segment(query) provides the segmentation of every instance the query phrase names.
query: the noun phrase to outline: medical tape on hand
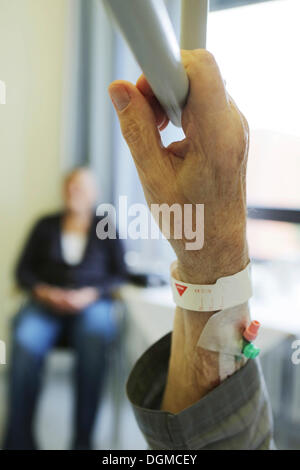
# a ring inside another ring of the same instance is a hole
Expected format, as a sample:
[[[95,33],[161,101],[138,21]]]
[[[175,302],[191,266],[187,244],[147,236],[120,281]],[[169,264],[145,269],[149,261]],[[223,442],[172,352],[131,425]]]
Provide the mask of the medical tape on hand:
[[[230,354],[219,353],[219,377],[221,382],[229,377],[243,366],[244,366],[248,359],[243,356],[244,357],[240,357],[229,355]]]
[[[197,345],[205,349],[219,353],[219,376],[221,381],[224,380],[245,364],[246,360],[242,354],[243,344],[243,332],[250,322],[250,315],[248,303],[244,303],[235,307],[223,310],[212,315],[207,322],[199,338]]]
[[[220,353],[219,356],[219,377],[221,382],[227,378],[231,375],[236,371],[236,363],[235,356],[234,356],[227,354]]]
[[[243,342],[243,332],[250,323],[250,315],[248,302],[228,309],[225,309],[212,315],[208,320],[202,331],[199,339],[197,345],[205,349],[235,356],[242,356]]]
[[[203,285],[190,284],[177,280],[174,276],[177,267],[176,260],[171,266],[171,284],[174,302],[180,307],[184,309],[203,312],[212,311],[224,310],[247,302],[252,295],[252,288],[250,276],[250,264],[243,270],[231,276],[222,277],[217,280],[215,284]]]
[[[243,340],[242,333],[250,322],[250,316],[248,303],[224,310],[215,314],[210,317],[203,330],[198,341],[197,345],[205,349],[217,352],[219,353],[219,378],[221,382],[228,378],[244,365],[247,360],[242,354],[243,344]]]

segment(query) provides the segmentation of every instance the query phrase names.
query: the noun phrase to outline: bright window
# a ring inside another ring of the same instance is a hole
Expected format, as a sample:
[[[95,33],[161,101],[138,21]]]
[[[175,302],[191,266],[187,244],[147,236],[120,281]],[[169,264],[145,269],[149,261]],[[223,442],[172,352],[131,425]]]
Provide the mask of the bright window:
[[[298,90],[300,79],[299,47],[300,41],[299,19],[300,15],[300,0],[273,0],[275,1],[253,2],[249,5],[210,12],[208,23],[208,48],[215,56],[226,81],[228,90],[249,122],[251,139],[247,184],[248,192],[248,204],[255,207],[286,208],[300,210],[300,131],[299,122],[300,94]],[[296,224],[256,220],[250,220],[248,233],[251,255],[258,258],[294,258],[300,251],[300,230]],[[119,173],[116,183],[119,194],[128,194],[135,203],[143,198],[139,182],[126,146],[120,139],[116,147]],[[118,59],[118,78],[122,77],[133,81],[137,79],[140,72],[126,46],[120,41]],[[163,134],[164,144],[183,138],[182,132],[170,124]],[[167,3],[178,34],[180,3],[176,0]],[[153,262],[153,254],[161,251],[150,249],[151,241],[141,243],[140,248],[143,253],[151,252],[150,258]],[[237,3],[230,0],[214,0],[212,7],[225,7]],[[159,263],[166,258],[166,266],[169,261],[170,252],[167,247],[159,255]],[[273,236],[272,244],[267,242]]]

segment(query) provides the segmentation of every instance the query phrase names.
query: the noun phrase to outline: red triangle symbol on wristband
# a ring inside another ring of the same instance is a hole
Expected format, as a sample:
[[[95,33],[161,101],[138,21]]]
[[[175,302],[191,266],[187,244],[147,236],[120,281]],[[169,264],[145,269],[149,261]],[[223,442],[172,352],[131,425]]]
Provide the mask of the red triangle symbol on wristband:
[[[188,286],[185,286],[175,283],[176,288],[180,296],[182,296],[185,291],[186,291],[187,287]]]

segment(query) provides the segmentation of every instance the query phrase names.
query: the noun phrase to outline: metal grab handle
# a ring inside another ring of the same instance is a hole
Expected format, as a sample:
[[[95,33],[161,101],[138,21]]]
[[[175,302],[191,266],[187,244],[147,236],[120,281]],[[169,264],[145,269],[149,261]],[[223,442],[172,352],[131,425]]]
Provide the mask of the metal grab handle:
[[[163,0],[102,0],[107,10],[114,18],[150,85],[156,97],[165,110],[169,118],[177,127],[181,127],[181,111],[187,99],[189,88],[189,83],[187,75],[181,61],[180,50],[166,7]],[[195,0],[198,2],[207,4],[209,0]],[[187,31],[188,27],[182,25],[182,30]],[[190,14],[186,14],[186,18],[190,19]],[[190,36],[189,45],[193,41]]]

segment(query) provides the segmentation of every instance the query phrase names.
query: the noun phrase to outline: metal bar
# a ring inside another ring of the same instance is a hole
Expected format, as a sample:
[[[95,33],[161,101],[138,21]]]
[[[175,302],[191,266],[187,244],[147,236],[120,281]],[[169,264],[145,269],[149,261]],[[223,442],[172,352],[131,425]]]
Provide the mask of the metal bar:
[[[165,5],[163,0],[102,0],[108,11],[115,20],[154,92],[155,95],[165,110],[171,121],[177,126],[181,127],[181,111],[186,101],[189,88],[189,83],[187,75],[181,62],[180,49]]]
[[[181,48],[189,50],[201,48],[206,48],[207,26],[207,20],[209,8],[209,0],[182,0],[181,7]]]

